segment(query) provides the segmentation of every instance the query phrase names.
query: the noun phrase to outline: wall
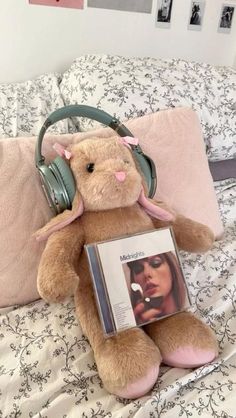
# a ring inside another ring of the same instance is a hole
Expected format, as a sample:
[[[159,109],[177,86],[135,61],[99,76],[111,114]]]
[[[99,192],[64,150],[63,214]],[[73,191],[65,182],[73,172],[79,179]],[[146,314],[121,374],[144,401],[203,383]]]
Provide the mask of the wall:
[[[0,0],[0,26],[1,30],[0,43],[1,64],[0,69],[0,83],[5,82],[22,81],[46,72],[55,71],[63,72],[78,55],[89,53],[103,53],[160,57],[176,57],[222,65],[234,65],[236,53],[236,15],[234,19],[230,34],[217,33],[217,29],[222,2],[222,0],[206,0],[206,6],[202,32],[186,30],[190,12],[190,0],[173,0],[171,29],[155,28],[156,0],[153,0],[152,14],[146,14],[88,8],[80,10],[29,5],[27,0]],[[230,0],[229,3],[236,5],[236,0]]]

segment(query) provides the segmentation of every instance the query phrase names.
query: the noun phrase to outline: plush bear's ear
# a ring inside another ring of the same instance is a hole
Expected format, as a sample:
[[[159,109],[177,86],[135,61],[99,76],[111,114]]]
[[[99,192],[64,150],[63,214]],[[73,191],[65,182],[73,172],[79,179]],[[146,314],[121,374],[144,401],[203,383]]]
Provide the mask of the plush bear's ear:
[[[143,188],[138,199],[138,202],[142,207],[150,216],[163,221],[172,221],[176,218],[174,214],[159,206],[158,206],[156,202],[146,197],[145,194],[144,188]]]
[[[59,230],[68,225],[80,216],[82,215],[84,209],[83,202],[81,196],[78,191],[76,191],[71,210],[66,210],[52,219],[43,227],[37,231],[35,232],[34,237],[35,235],[37,241],[41,241],[45,240],[53,233]]]

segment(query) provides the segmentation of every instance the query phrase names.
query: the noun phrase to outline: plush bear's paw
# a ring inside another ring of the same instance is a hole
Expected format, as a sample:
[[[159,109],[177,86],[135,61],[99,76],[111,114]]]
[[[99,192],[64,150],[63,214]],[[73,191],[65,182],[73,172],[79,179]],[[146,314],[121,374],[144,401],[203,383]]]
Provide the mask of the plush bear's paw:
[[[39,270],[38,279],[38,291],[40,295],[45,301],[50,302],[62,302],[66,298],[74,294],[78,284],[78,277],[76,273],[68,267],[64,265],[61,269],[61,271],[57,273],[53,271],[47,272],[48,271],[40,272]]]
[[[173,226],[176,241],[179,248],[186,251],[193,252],[205,252],[209,250],[212,246],[215,240],[215,236],[209,227],[200,223],[187,218],[181,215],[178,215],[175,221],[172,226]]]
[[[124,398],[134,399],[144,395],[152,388],[156,381],[158,376],[161,359],[160,352],[151,339],[140,329],[131,329],[133,330],[124,331],[116,336],[106,339],[95,351],[95,357],[99,374],[103,382],[106,389],[111,393]]]
[[[205,252],[211,249],[215,240],[215,237],[213,233],[210,228],[204,225],[200,224],[197,225],[195,231],[193,228],[193,236],[192,251],[195,252]]]

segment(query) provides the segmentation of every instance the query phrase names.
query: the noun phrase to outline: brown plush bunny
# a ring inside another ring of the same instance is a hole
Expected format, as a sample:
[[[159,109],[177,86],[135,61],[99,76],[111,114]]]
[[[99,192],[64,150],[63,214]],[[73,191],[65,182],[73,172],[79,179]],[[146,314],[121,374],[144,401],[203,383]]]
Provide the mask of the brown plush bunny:
[[[41,259],[38,272],[38,289],[41,296],[48,302],[58,302],[74,293],[76,312],[84,333],[88,338],[94,352],[99,374],[107,390],[112,393],[125,398],[137,398],[148,392],[157,380],[161,362],[176,367],[197,367],[214,359],[218,352],[216,340],[210,328],[189,312],[182,312],[151,323],[142,328],[133,328],[108,338],[104,337],[96,306],[84,245],[171,225],[174,231],[176,241],[179,248],[190,252],[201,252],[210,249],[214,240],[213,234],[209,228],[166,209],[164,205],[146,198],[144,181],[134,162],[131,152],[118,137],[111,138],[90,138],[71,146],[70,151],[65,155],[70,156],[70,165],[76,181],[77,189],[72,208],[55,217],[37,233],[39,239],[49,238]]]

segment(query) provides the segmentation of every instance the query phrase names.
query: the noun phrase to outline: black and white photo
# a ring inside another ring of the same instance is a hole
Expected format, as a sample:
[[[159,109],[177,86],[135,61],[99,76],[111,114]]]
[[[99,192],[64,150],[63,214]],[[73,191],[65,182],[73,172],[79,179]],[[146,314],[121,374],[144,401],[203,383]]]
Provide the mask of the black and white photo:
[[[205,1],[192,1],[191,3],[190,12],[189,23],[188,28],[192,30],[196,30],[200,31],[202,27],[204,14],[205,6]]]
[[[170,27],[171,19],[172,8],[173,0],[158,0],[157,5],[156,24],[157,27],[169,28]]]
[[[218,30],[219,32],[228,33],[230,32],[232,25],[233,18],[234,14],[235,6],[234,6],[231,4],[223,4],[221,11]]]

